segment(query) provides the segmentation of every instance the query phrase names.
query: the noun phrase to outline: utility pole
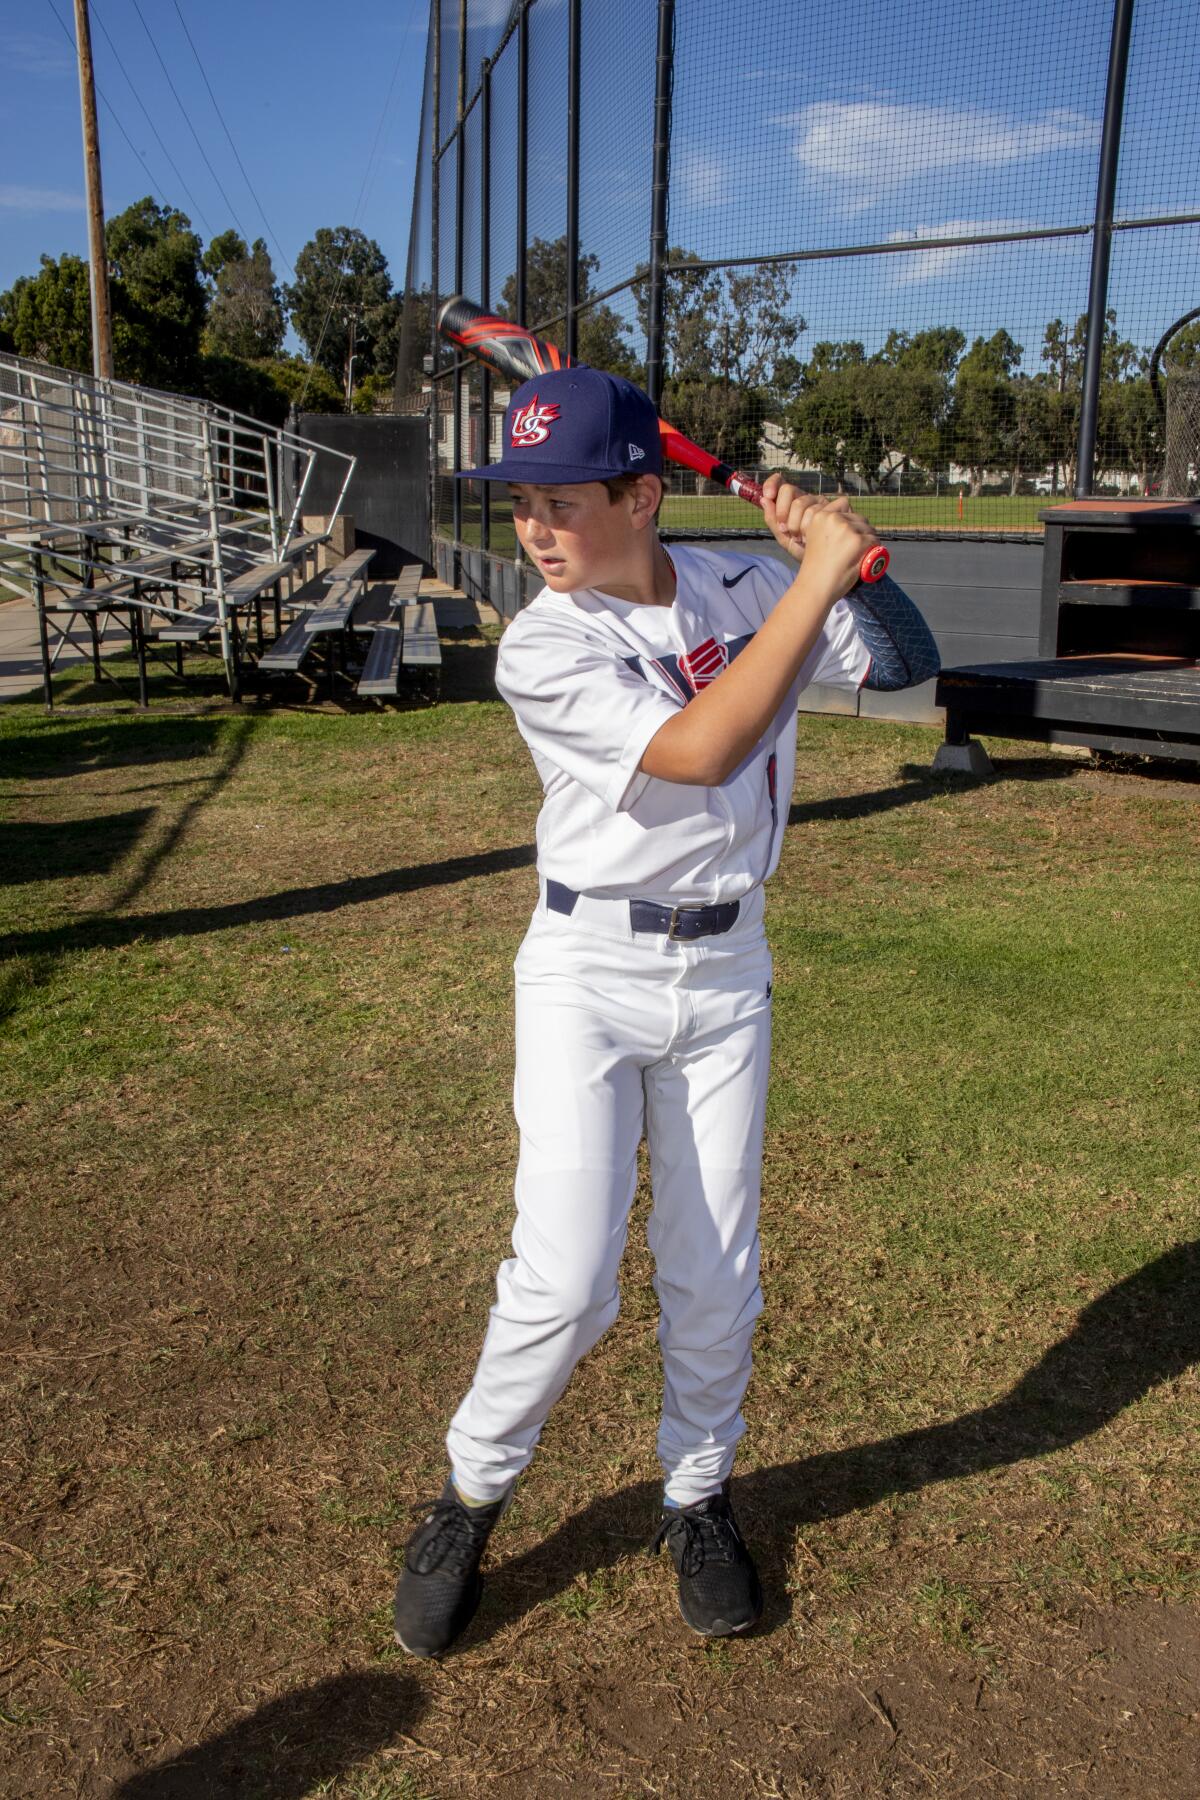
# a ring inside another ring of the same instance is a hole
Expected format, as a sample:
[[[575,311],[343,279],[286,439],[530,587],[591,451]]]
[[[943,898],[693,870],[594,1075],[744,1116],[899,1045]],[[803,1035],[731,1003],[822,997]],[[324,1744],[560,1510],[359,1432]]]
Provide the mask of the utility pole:
[[[89,261],[94,375],[99,378],[112,378],[114,374],[107,260],[106,255],[99,141],[88,7],[87,0],[74,0],[77,52],[80,88],[89,235]]]

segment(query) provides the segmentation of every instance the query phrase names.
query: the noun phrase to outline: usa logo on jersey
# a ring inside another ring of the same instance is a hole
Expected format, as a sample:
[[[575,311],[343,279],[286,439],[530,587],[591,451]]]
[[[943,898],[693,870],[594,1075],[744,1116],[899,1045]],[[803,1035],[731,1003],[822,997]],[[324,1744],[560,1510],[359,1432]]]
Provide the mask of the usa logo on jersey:
[[[679,658],[679,667],[695,694],[708,685],[729,665],[729,650],[727,645],[718,643],[714,638],[710,637],[692,651]]]
[[[539,404],[539,396],[535,393],[526,406],[519,409],[513,415],[511,429],[511,441],[514,446],[533,447],[546,441],[550,435],[549,424],[560,416],[560,407],[555,403]]]

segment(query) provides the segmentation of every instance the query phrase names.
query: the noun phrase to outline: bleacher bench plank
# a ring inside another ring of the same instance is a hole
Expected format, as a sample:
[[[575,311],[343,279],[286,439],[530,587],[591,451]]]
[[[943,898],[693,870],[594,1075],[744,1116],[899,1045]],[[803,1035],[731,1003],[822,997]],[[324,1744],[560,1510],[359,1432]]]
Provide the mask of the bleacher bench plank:
[[[244,604],[258,598],[268,589],[293,572],[292,563],[284,561],[268,564],[255,565],[239,574],[226,584],[225,592],[227,600],[235,604]]]
[[[357,580],[361,581],[365,580],[365,572],[375,555],[374,547],[357,550],[324,572],[324,578],[328,584]]]
[[[327,542],[330,535],[329,531],[300,534],[288,540],[282,548],[281,554],[292,561],[303,557],[316,548]]]
[[[66,610],[93,611],[119,597],[126,596],[127,592],[136,582],[153,579],[171,568],[173,562],[189,560],[189,554],[208,542],[200,539],[132,558],[117,564],[105,565],[107,572],[103,580],[90,587],[82,586],[65,590],[58,596],[55,606]]]
[[[171,623],[154,629],[149,635],[157,641],[172,643],[200,642],[219,628],[219,612],[216,600],[210,599],[183,617],[175,617]]]
[[[398,693],[403,642],[403,634],[398,622],[380,622],[374,630],[365,664],[357,684],[356,692],[366,697],[394,696]]]
[[[258,658],[258,669],[268,672],[294,672],[298,670],[314,645],[314,636],[305,629],[306,622],[303,617],[292,622],[269,649]]]
[[[423,571],[420,563],[413,563],[403,567],[393,587],[393,600],[398,605],[418,598],[420,583]]]
[[[311,635],[341,631],[347,626],[359,596],[350,582],[341,582],[329,588],[325,599],[305,614],[303,621],[304,629]]]
[[[368,584],[365,592],[358,601],[353,614],[353,631],[360,633],[370,633],[383,624],[395,624],[396,603],[394,598],[392,581],[386,580]]]
[[[404,667],[440,667],[442,660],[440,644],[438,639],[435,608],[432,601],[409,603],[402,608],[400,613],[403,642],[402,660]]]

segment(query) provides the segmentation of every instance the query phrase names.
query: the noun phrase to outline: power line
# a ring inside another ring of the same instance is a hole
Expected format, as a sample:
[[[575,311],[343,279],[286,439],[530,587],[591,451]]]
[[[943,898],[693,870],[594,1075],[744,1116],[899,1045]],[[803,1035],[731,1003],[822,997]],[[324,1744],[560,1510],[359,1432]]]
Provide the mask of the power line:
[[[278,239],[268,219],[260,199],[249,177],[219,106],[178,2],[174,0],[175,9],[212,104],[243,178],[262,219],[268,234],[284,266],[295,280],[295,272],[281,247]]]
[[[99,13],[94,0],[89,0],[91,12],[109,45],[110,50],[154,137],[172,169],[184,193],[208,236],[213,236],[212,228],[161,137],[139,93],[122,60],[112,37]]]
[[[171,77],[169,71],[137,0],[130,0],[137,14],[181,113],[190,130],[202,158],[223,199],[233,221],[243,239],[247,240],[247,234],[238,217],[232,203],[211,162]]]
[[[120,117],[104,92],[97,82],[96,91],[107,112],[125,140],[130,150],[142,166],[154,192],[165,207],[169,207],[170,203],[155,179],[144,157],[133,142]],[[59,13],[53,0],[45,0],[54,15],[74,53],[77,49],[74,35]]]

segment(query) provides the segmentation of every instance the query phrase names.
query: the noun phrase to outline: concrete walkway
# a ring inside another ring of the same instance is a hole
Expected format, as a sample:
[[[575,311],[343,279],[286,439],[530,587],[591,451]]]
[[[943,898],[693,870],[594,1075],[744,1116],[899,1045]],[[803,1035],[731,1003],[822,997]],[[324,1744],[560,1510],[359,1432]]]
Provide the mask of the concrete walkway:
[[[18,599],[0,605],[0,701],[22,698],[41,698],[42,668],[36,608],[31,601]],[[91,658],[91,641],[88,626],[81,621],[71,627],[69,643],[64,646],[55,666],[56,673]],[[129,653],[128,633],[112,624],[107,639],[101,646],[102,654]],[[57,635],[51,631],[52,654]]]

